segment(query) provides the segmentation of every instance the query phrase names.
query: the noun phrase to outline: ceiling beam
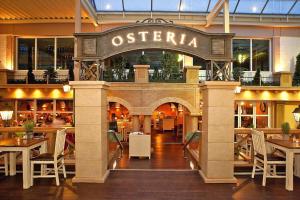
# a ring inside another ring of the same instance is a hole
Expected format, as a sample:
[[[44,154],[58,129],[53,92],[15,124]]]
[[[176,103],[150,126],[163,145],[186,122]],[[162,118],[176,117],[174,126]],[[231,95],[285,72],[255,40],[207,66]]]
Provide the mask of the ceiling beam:
[[[90,19],[94,25],[94,26],[98,26],[97,19],[97,14],[94,7],[93,6],[89,0],[81,0],[82,5],[85,10],[87,13]]]
[[[205,27],[209,27],[212,23],[213,21],[218,15],[222,9],[226,0],[218,0],[218,1],[207,16],[206,15],[206,20],[207,22],[205,26]]]

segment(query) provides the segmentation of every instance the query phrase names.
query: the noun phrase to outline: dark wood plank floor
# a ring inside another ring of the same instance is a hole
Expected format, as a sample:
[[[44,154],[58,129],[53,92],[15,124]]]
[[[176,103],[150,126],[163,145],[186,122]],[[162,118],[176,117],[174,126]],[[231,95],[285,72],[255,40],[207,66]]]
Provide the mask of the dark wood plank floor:
[[[253,180],[248,176],[238,177],[239,184],[204,184],[197,171],[177,171],[173,172],[159,171],[111,171],[107,181],[103,184],[72,184],[70,177],[64,181],[61,178],[61,186],[56,187],[54,179],[45,179],[35,180],[34,186],[27,190],[22,190],[22,178],[21,173],[14,177],[5,177],[0,174],[0,199],[3,200],[49,200],[56,199],[71,200],[75,199],[86,200],[174,200],[207,200],[211,199],[216,200],[220,199],[225,200],[233,199],[242,200],[280,199],[285,200],[300,199],[300,179],[295,178],[295,191],[289,192],[284,189],[284,179],[268,179],[266,188],[261,186],[261,175]]]

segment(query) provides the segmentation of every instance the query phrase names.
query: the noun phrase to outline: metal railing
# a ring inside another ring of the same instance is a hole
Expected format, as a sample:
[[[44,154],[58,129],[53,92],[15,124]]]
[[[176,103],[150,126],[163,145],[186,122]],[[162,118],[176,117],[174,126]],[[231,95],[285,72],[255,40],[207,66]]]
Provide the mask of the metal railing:
[[[183,72],[175,73],[156,72],[154,70],[151,74],[149,70],[149,82],[154,82],[177,83],[184,83],[186,82],[184,73]]]
[[[199,137],[198,138],[199,141],[200,139],[201,134],[200,136],[201,132],[202,131],[195,131],[192,135],[186,142],[183,147],[184,154],[184,158],[187,158],[186,153],[188,147],[191,142],[195,140],[195,138]]]
[[[119,75],[115,73],[111,73],[107,71],[104,71],[103,74],[103,80],[109,82],[134,82],[134,73],[124,73]]]
[[[296,78],[293,78],[292,85],[298,87],[300,86],[300,79]]]

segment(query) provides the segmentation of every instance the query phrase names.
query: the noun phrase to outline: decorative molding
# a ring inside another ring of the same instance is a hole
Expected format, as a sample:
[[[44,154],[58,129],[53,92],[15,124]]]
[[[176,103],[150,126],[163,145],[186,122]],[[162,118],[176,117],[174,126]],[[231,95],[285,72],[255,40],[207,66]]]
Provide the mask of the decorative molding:
[[[136,21],[136,23],[149,24],[173,24],[173,21],[172,20],[168,20],[161,18],[145,18],[147,19],[141,20]]]

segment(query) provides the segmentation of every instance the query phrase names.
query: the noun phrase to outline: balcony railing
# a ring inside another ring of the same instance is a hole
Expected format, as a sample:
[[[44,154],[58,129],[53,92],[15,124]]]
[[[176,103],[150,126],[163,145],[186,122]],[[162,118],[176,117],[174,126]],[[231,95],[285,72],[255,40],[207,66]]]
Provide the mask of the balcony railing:
[[[300,85],[300,79],[296,78],[294,78],[292,84],[294,86],[299,87]]]
[[[112,73],[108,71],[104,71],[103,76],[103,80],[109,82],[134,82],[134,73],[125,72],[121,74]]]
[[[149,71],[149,82],[157,82],[174,83],[184,83],[186,82],[184,73],[183,72],[175,73],[156,72],[154,72]]]
[[[260,77],[259,79],[255,80],[254,77],[241,77],[240,81],[242,86],[280,86],[280,77],[273,76],[271,77]]]

